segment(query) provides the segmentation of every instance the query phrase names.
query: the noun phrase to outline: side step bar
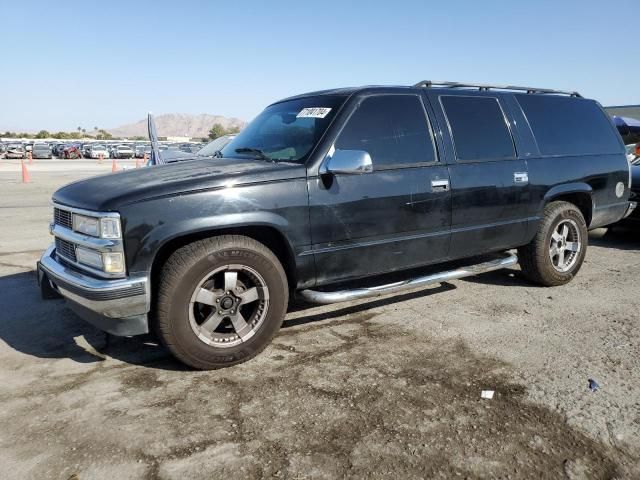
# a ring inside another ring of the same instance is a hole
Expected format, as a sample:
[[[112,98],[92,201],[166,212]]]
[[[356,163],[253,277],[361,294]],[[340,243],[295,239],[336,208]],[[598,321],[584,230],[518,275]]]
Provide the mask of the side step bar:
[[[372,297],[380,296],[401,291],[413,289],[447,281],[505,268],[515,265],[518,261],[517,255],[513,253],[507,253],[499,258],[463,268],[436,273],[416,278],[368,288],[358,288],[351,290],[329,291],[320,291],[307,289],[299,292],[299,296],[307,302],[319,304],[329,304]]]

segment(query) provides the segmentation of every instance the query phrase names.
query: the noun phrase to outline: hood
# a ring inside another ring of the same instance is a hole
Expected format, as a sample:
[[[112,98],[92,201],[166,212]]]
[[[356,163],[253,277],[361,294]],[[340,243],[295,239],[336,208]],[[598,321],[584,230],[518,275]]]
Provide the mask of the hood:
[[[305,166],[289,163],[274,163],[262,160],[221,158],[205,158],[205,159],[185,161],[103,175],[72,183],[56,191],[53,196],[53,201],[63,205],[95,211],[116,211],[123,205],[137,202],[160,196],[168,196],[203,190],[221,188],[231,184],[235,185],[300,178],[306,176]]]

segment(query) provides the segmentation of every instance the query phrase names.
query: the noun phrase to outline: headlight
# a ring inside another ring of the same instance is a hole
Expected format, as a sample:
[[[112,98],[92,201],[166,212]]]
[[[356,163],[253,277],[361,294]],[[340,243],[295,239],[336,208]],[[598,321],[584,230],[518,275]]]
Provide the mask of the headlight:
[[[73,230],[88,235],[96,237],[100,236],[99,235],[99,219],[94,217],[90,217],[78,214],[73,214]]]
[[[121,238],[120,220],[116,217],[103,217],[101,218],[91,217],[79,214],[73,214],[73,230],[90,236],[111,239],[117,239]]]
[[[102,253],[82,247],[76,247],[76,260],[80,263],[108,273],[124,273],[124,255],[120,252],[108,252]]]
[[[102,270],[103,268],[103,257],[101,253],[95,251],[80,247],[76,247],[76,260],[80,263]]]

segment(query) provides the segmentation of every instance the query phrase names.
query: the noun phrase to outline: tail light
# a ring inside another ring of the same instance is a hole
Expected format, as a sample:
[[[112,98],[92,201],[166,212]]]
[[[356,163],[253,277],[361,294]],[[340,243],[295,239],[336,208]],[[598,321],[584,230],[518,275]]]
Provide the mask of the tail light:
[[[635,155],[640,157],[640,143],[637,143],[635,147]]]

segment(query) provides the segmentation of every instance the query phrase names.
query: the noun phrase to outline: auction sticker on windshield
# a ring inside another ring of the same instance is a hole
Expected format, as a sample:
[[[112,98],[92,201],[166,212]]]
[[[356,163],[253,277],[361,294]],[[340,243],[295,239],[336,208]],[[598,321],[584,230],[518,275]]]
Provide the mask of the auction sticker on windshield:
[[[305,108],[300,111],[296,116],[298,118],[324,118],[328,115],[332,108],[324,107],[308,107],[310,108]]]

